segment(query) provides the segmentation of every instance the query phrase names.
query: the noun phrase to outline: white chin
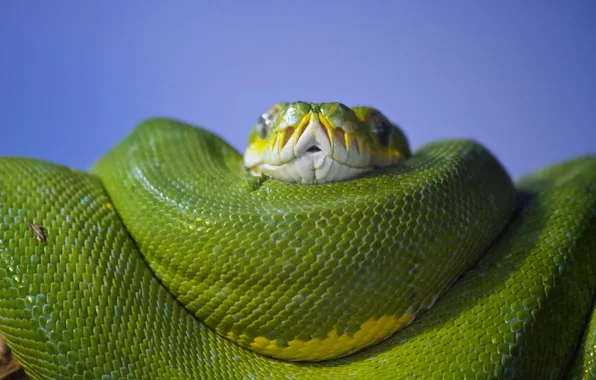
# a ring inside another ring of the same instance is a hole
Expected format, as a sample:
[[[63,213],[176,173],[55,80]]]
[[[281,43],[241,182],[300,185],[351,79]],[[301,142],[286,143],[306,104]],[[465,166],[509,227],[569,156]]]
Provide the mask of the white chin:
[[[340,163],[328,157],[322,152],[307,153],[287,163],[278,166],[266,164],[262,164],[257,168],[258,172],[279,180],[289,182],[294,182],[304,184],[319,184],[338,181],[348,180],[363,174],[371,170],[373,168],[355,168]]]

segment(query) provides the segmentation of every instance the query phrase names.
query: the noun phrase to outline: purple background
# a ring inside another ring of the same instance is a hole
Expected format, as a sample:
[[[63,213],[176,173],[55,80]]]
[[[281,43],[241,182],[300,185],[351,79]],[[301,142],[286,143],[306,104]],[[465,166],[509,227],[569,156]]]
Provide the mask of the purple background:
[[[468,137],[481,141],[497,155],[515,177],[556,161],[584,153],[596,153],[596,1],[508,1],[492,2],[458,1],[440,2],[388,1],[384,2],[314,1],[213,2],[115,1],[90,2],[76,1],[3,1],[0,6],[0,155],[31,156],[85,169],[132,130],[141,119],[157,115],[174,117],[209,128],[243,151],[250,128],[259,113],[277,101],[340,101],[348,105],[364,104],[376,106],[404,128],[414,148],[433,139]]]

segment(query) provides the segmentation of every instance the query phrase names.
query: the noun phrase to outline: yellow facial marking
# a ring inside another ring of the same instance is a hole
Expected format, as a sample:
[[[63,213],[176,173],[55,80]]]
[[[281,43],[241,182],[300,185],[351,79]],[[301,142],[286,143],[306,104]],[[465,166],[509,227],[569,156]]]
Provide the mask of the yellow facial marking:
[[[267,140],[258,140],[254,142],[252,148],[257,152],[262,152],[269,147],[269,141]]]
[[[296,140],[301,136],[306,128],[310,122],[311,116],[310,112],[309,114],[305,115],[296,127],[296,131],[295,136],[296,136]]]
[[[325,339],[315,339],[304,341],[295,339],[289,342],[287,346],[279,345],[276,341],[261,337],[254,338],[249,348],[258,353],[280,359],[291,361],[319,361],[337,358],[347,355],[357,350],[368,346],[386,338],[412,321],[415,315],[408,312],[399,318],[385,315],[377,319],[370,319],[361,325],[360,329],[354,334],[347,333],[340,335],[337,329],[330,331]],[[238,343],[243,337],[238,337],[232,332],[225,334],[228,339]]]
[[[283,137],[282,141],[283,141],[279,148],[280,150],[284,148],[289,141],[292,136],[293,136],[294,132],[294,127],[290,126],[289,126],[285,128],[283,132]]]
[[[320,114],[319,117],[320,123],[325,127],[327,134],[328,137],[330,141],[333,141],[333,137],[334,131],[341,131],[343,134],[343,130],[341,128],[337,128],[324,116]]]

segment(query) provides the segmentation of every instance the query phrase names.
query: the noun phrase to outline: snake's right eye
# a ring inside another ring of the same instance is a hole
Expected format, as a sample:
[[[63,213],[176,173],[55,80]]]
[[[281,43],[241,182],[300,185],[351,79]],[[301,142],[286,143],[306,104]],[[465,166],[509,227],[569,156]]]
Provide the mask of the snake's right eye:
[[[276,105],[261,114],[256,124],[256,130],[259,138],[264,139],[268,136],[271,129],[275,120],[280,112],[280,106]]]
[[[272,121],[270,118],[266,118],[263,113],[259,118],[256,125],[256,130],[259,137],[259,138],[263,139],[267,137],[270,129],[271,127]]]

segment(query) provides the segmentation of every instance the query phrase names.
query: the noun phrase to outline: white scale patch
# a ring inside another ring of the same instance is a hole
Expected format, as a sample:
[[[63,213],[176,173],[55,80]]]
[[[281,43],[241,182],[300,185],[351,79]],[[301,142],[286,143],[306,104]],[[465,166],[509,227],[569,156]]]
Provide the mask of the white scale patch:
[[[262,164],[262,170],[273,177],[278,179],[292,181],[303,184],[317,184],[330,182],[334,180],[340,180],[357,176],[372,170],[372,168],[355,168],[344,165],[326,156],[324,152],[318,151],[319,152],[307,153],[290,162],[278,166],[266,164]]]

